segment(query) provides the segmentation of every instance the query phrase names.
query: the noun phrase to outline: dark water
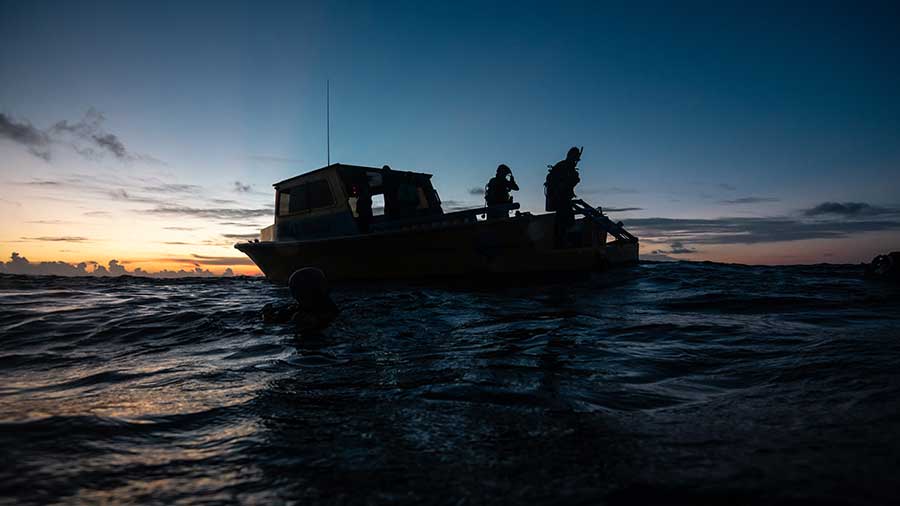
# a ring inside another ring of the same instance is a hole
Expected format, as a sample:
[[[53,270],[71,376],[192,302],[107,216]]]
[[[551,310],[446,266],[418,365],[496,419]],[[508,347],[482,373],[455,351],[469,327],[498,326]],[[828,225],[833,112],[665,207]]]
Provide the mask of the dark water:
[[[265,303],[287,299],[286,290],[256,279],[176,280],[0,277],[0,501],[23,503],[174,503],[481,504],[573,504],[896,503],[900,497],[900,288],[861,280],[858,266],[750,267],[682,263],[650,264],[567,283],[509,286],[494,291],[477,286],[359,285],[335,290],[343,314],[322,335],[298,336],[290,325],[263,325],[256,312]]]

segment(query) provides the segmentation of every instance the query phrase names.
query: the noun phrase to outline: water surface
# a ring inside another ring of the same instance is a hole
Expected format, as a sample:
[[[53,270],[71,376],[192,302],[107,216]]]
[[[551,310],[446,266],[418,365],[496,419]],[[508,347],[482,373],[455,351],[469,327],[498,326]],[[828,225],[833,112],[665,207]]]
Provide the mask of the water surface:
[[[263,324],[257,313],[264,303],[287,301],[287,290],[259,279],[38,278],[0,275],[0,499],[21,504],[72,503],[189,503],[460,504],[515,503],[526,504],[814,502],[833,504],[893,503],[899,495],[900,415],[900,288],[862,280],[857,266],[753,267],[695,263],[653,263],[576,280],[488,287],[469,283],[357,285],[336,288],[334,297],[343,312],[321,335],[300,335],[291,325]]]

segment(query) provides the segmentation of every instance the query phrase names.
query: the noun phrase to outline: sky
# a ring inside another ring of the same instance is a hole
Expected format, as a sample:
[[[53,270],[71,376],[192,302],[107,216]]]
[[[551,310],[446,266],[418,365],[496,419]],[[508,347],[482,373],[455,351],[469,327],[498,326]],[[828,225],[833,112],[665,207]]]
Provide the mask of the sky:
[[[257,268],[231,246],[272,222],[273,182],[326,165],[326,80],[331,84],[331,161],[430,172],[444,202],[475,206],[483,202],[479,192],[501,162],[510,166],[522,190],[514,195],[525,211],[542,212],[546,166],[563,158],[569,146],[584,146],[578,195],[607,212],[641,238],[641,257],[765,264],[857,263],[900,247],[900,34],[900,4],[893,2],[754,2],[747,6],[718,2],[117,2],[0,1],[0,258],[8,259],[0,268],[40,264],[58,271],[90,272],[101,265],[106,271],[197,275],[258,274]]]

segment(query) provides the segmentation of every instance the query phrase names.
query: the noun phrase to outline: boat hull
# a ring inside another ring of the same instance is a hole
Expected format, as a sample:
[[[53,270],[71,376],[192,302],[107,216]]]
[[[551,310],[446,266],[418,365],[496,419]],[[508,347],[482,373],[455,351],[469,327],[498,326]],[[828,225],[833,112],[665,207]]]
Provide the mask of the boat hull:
[[[553,248],[553,214],[523,215],[513,218],[433,227],[426,225],[403,230],[319,240],[240,243],[234,246],[249,256],[271,281],[284,281],[296,270],[305,267],[321,268],[330,280],[376,280],[466,276],[539,272],[600,270],[611,266],[638,263],[638,242],[606,242],[606,234],[592,229],[591,223],[580,219],[576,226],[581,237],[588,238],[585,246],[561,249]]]

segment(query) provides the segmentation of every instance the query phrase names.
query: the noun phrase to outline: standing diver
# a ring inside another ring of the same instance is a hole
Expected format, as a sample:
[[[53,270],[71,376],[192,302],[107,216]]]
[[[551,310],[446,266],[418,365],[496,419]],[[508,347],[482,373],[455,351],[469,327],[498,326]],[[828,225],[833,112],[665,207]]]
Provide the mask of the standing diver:
[[[580,160],[583,148],[571,147],[568,152],[565,160],[560,161],[551,167],[545,181],[546,211],[555,211],[554,234],[554,244],[556,248],[565,248],[567,232],[574,223],[574,212],[571,202],[575,195],[574,188],[580,181],[577,164]]]
[[[491,219],[508,217],[508,210],[501,210],[491,209],[491,206],[509,204],[513,202],[510,191],[518,191],[519,187],[515,181],[510,169],[505,163],[498,166],[495,177],[491,178],[485,188],[485,200],[488,207],[487,218]]]

